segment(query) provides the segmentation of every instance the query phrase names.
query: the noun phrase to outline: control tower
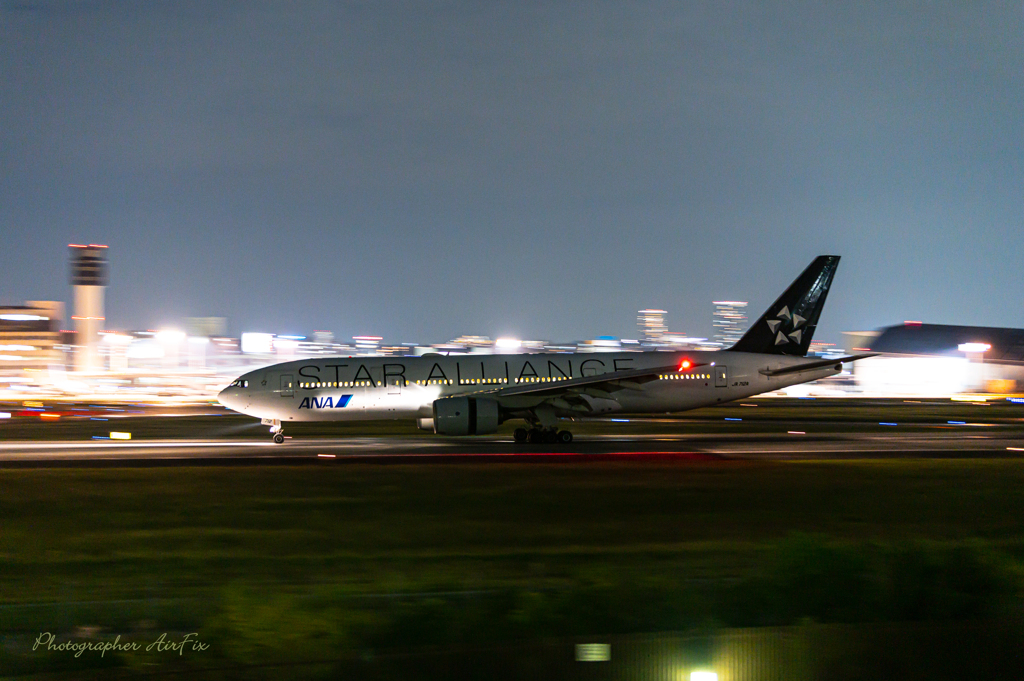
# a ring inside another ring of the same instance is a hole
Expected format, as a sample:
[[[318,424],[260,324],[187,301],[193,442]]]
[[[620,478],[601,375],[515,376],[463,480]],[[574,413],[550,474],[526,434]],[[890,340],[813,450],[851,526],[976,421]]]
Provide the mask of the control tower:
[[[102,369],[99,351],[99,332],[105,320],[104,311],[104,291],[107,284],[107,246],[92,244],[87,245],[69,244],[70,252],[70,282],[74,289],[74,303],[72,319],[75,326],[77,351],[74,362],[76,371],[94,372]]]

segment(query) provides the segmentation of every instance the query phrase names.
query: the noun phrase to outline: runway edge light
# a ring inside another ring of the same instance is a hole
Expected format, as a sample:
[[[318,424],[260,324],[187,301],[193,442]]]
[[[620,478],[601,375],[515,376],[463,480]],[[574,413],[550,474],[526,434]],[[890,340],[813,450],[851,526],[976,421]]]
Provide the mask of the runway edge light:
[[[123,432],[111,431],[109,437],[113,440],[130,440],[132,435],[128,432]]]

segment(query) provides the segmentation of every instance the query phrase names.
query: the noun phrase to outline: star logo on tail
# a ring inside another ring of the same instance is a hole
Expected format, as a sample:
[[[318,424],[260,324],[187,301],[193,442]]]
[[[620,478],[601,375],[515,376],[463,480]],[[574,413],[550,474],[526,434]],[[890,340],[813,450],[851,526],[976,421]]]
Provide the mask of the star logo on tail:
[[[806,320],[805,318],[797,314],[791,313],[787,305],[777,312],[776,319],[770,319],[766,321],[772,333],[775,334],[775,345],[782,345],[790,342],[799,343],[801,342],[803,330],[801,327]]]

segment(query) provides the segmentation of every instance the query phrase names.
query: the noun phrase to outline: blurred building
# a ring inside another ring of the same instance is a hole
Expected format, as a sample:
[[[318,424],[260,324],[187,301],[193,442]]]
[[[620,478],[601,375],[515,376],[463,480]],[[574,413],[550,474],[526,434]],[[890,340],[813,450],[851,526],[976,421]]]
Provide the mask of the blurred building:
[[[330,346],[334,344],[334,336],[333,332],[326,330],[315,330],[313,333],[313,342],[321,346]]]
[[[53,364],[63,364],[61,324],[64,312],[64,303],[56,301],[27,301],[23,305],[0,307],[0,371],[27,368],[43,368]]]
[[[639,333],[642,339],[650,343],[660,343],[667,332],[667,327],[665,323],[665,316],[668,311],[656,309],[645,309],[638,311],[637,323]]]
[[[847,335],[851,352],[875,351],[880,355],[853,363],[855,378],[863,392],[882,394],[919,395],[943,395],[970,392],[1008,393],[1024,390],[1024,329],[926,324],[919,322],[908,322],[872,332]]]
[[[227,320],[223,317],[192,317],[185,319],[185,331],[188,337],[204,337],[208,338],[225,336],[227,332]]]
[[[715,301],[713,316],[713,339],[721,347],[727,348],[739,341],[747,329],[748,323],[746,312],[747,302],[741,301]]]

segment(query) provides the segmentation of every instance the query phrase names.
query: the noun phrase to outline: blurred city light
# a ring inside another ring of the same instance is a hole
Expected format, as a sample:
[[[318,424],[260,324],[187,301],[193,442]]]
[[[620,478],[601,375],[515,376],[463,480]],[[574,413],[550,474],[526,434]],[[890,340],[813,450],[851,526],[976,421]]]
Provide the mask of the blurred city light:
[[[299,341],[287,339],[283,337],[279,337],[273,340],[273,346],[276,350],[283,351],[295,351],[299,346]]]
[[[0,320],[7,321],[48,321],[49,317],[27,314],[0,314]]]
[[[183,331],[172,329],[166,329],[155,332],[155,338],[162,343],[173,344],[180,343],[185,340],[185,334]]]
[[[103,342],[113,344],[126,346],[130,344],[133,340],[131,336],[114,333],[105,333],[101,334]]]
[[[241,352],[247,354],[267,354],[272,352],[273,340],[273,334],[265,333],[254,333],[250,332],[241,334]]]

